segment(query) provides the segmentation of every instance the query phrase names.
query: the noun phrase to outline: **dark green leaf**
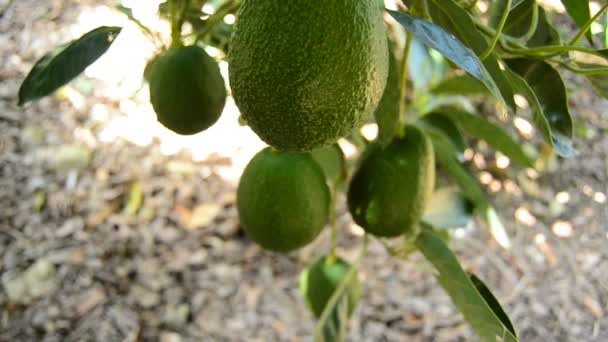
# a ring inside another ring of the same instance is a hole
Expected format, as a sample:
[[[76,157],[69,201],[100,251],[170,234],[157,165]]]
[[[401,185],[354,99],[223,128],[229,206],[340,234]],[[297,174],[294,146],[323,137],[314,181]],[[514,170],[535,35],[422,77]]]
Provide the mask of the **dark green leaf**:
[[[480,55],[486,51],[489,45],[485,38],[477,29],[475,23],[468,12],[459,7],[453,0],[429,0],[428,5],[429,13],[435,23],[450,32],[466,45],[472,49],[475,54]],[[490,54],[483,62],[484,70],[488,72],[496,86],[492,88],[488,87],[496,97],[500,99],[510,108],[515,110],[515,105],[513,96],[513,92],[499,65],[495,54]],[[498,88],[501,96],[496,95],[496,87]],[[478,62],[477,57],[474,61]],[[441,41],[437,44],[443,44]]]
[[[598,49],[600,50],[596,50],[596,51],[607,59],[608,59],[608,49]],[[608,19],[607,19],[607,23],[608,23]],[[607,29],[608,28],[608,25],[607,25]],[[606,17],[608,18],[608,16]],[[607,30],[608,33],[608,29]]]
[[[468,272],[468,274],[472,282],[478,291],[492,310],[501,321],[506,328],[517,338],[517,335],[513,325],[510,319],[502,307],[500,303],[496,298],[491,291],[480,278],[477,277],[474,273]]]
[[[561,0],[566,9],[569,14],[580,28],[584,27],[591,18],[589,3],[589,0]],[[593,40],[591,31],[589,29],[586,33],[587,38],[590,42]]]
[[[489,94],[488,90],[480,81],[468,74],[461,74],[449,78],[445,80],[432,89],[431,90],[432,93],[438,95],[461,95],[465,96],[480,95],[485,95]]]
[[[121,32],[121,27],[99,27],[87,33],[80,38],[74,41],[60,47],[53,51],[48,53],[39,60],[36,63],[22,84],[19,93],[19,105],[48,95],[67,83],[77,76],[106,52],[117,36]]]
[[[526,98],[531,108],[534,122],[537,128],[540,132],[545,141],[552,145],[553,143],[551,128],[543,113],[542,108],[536,95],[525,79],[508,68],[506,70],[506,75],[508,76],[515,91],[519,93]]]
[[[400,67],[396,56],[395,56],[392,42],[389,40],[390,53],[389,54],[389,71],[386,88],[375,112],[375,117],[378,127],[378,141],[382,144],[388,144],[392,139],[396,132],[398,124],[400,107]]]
[[[465,227],[471,220],[473,208],[472,204],[468,201],[456,187],[445,187],[435,191],[432,195],[430,199],[422,219],[423,222],[434,227],[450,229],[448,228],[454,228]]]
[[[467,133],[477,138],[482,139],[487,142],[490,146],[504,154],[514,162],[527,167],[533,167],[533,162],[529,156],[523,150],[521,144],[517,141],[500,126],[478,115],[462,111],[462,110],[451,108],[444,108],[436,111],[450,118],[460,126]]]
[[[538,24],[537,22],[536,30],[533,35],[528,41],[528,45],[531,47],[534,47],[550,45],[561,45],[562,43],[559,33],[552,24],[546,14],[546,13],[542,7],[538,7]]]
[[[493,28],[497,28],[503,13],[507,6],[507,0],[494,0],[490,1],[490,5],[488,13],[488,22],[489,26]],[[512,0],[510,5],[509,11],[518,6],[518,5],[525,0]]]
[[[523,0],[520,4],[513,8],[510,12],[504,27],[503,32],[508,35],[516,37],[522,37],[534,33],[538,26],[538,7],[535,0]]]
[[[463,153],[466,147],[466,143],[459,128],[452,120],[452,119],[443,115],[435,113],[431,113],[423,116],[419,119],[421,124],[429,125],[443,132],[450,141],[460,157]]]
[[[559,154],[565,157],[569,157],[574,156],[575,152],[572,146],[572,135],[573,125],[572,118],[569,111],[566,89],[559,73],[552,66],[545,62],[541,61],[523,58],[506,60],[508,67],[524,79],[534,93],[544,116],[551,129],[551,142]],[[529,97],[529,94],[523,94],[524,96]]]
[[[512,92],[509,100],[509,95],[504,100],[501,91],[490,74],[486,68],[489,63],[485,66],[481,62],[475,53],[452,35],[441,27],[420,18],[414,17],[408,14],[388,10],[389,14],[407,30],[413,33],[418,40],[436,50],[474,77],[478,79],[498,98],[507,102],[507,104],[513,103]],[[459,11],[463,11],[464,15],[470,19],[466,11],[454,3],[452,3]],[[490,57],[486,60],[494,61],[496,68],[498,68],[496,61]],[[477,32],[482,40],[481,35]]]
[[[448,294],[465,319],[472,327],[482,341],[501,341],[516,342],[517,338],[511,332],[508,327],[504,325],[500,319],[484,299],[463,269],[454,254],[442,240],[438,235],[428,231],[423,231],[416,240],[416,244],[419,249],[438,271],[436,277],[438,281]]]

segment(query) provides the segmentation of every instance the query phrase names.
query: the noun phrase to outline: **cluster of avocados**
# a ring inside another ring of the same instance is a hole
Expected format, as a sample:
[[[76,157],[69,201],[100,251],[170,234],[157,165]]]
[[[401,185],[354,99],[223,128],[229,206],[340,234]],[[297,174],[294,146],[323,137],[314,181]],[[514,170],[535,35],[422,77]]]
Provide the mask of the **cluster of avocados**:
[[[289,252],[305,246],[317,238],[328,221],[332,196],[326,173],[312,152],[331,146],[365,122],[376,111],[390,111],[399,116],[399,81],[397,64],[387,42],[381,7],[376,0],[329,1],[325,0],[242,0],[231,39],[229,57],[229,81],[233,96],[243,119],[256,134],[270,146],[256,154],[243,171],[237,190],[237,206],[241,224],[252,240],[264,248],[276,252]],[[414,126],[392,127],[396,134],[373,141],[364,152],[348,186],[348,208],[355,222],[368,233],[380,237],[395,237],[414,233],[434,186],[435,174],[433,146],[423,132]],[[208,128],[218,120],[225,104],[226,90],[216,62],[198,46],[170,48],[151,62],[146,73],[150,88],[150,98],[159,121],[168,128],[180,134],[195,134]],[[335,256],[324,256],[302,273],[301,290],[311,310],[318,318],[335,289],[351,268],[347,262]],[[347,287],[349,315],[359,299],[359,284],[356,274]]]

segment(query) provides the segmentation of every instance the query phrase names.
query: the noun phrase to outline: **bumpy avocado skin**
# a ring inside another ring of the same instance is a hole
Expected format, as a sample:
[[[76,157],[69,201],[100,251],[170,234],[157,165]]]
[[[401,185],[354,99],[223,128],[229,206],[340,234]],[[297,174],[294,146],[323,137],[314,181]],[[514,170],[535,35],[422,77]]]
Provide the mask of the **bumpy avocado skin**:
[[[241,223],[251,239],[266,249],[278,252],[288,252],[306,245],[315,239],[328,221],[329,213],[330,194],[323,171],[309,153],[276,151],[271,148],[266,148],[257,154],[246,167],[241,177],[237,191],[237,208]]]
[[[385,237],[394,237],[404,234],[411,233],[421,217],[434,188],[435,178],[435,163],[432,142],[423,132],[413,126],[407,126],[403,138],[396,137],[388,146],[384,147],[377,142],[370,145],[351,181],[347,196],[349,210],[355,222],[367,232],[376,236]]]
[[[226,89],[224,81],[216,61],[201,48],[196,46],[172,48],[159,56],[146,68],[145,77],[149,80],[150,94],[150,100],[157,115],[158,121],[171,130],[179,134],[188,135],[199,133],[212,125],[219,119],[226,101]]]
[[[331,144],[351,131],[373,113],[383,93],[388,73],[388,48],[381,13],[381,8],[376,0],[244,0],[240,7],[229,54],[229,77],[234,99],[244,118],[255,132],[268,144],[283,150],[309,150]]]

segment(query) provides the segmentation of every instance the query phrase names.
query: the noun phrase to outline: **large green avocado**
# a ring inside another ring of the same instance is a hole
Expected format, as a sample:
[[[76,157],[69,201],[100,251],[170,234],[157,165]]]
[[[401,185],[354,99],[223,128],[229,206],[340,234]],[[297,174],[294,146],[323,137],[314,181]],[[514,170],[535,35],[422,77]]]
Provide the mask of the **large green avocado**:
[[[144,74],[149,83],[150,91],[150,100],[157,115],[158,121],[169,129],[179,134],[188,135],[199,133],[214,124],[220,116],[224,107],[226,99],[226,89],[224,81],[216,61],[201,48],[196,46],[172,48],[163,53],[150,63]]]
[[[300,275],[300,292],[307,306],[318,319],[321,316],[327,304],[338,287],[351,268],[351,265],[341,258],[324,256],[320,258],[308,268],[304,269]],[[360,296],[360,284],[356,270],[355,275],[346,285],[345,293],[347,297],[347,313],[350,317],[357,306]]]
[[[309,153],[287,152],[275,150],[271,148],[266,148],[255,156],[246,167],[241,177],[237,191],[237,207],[241,223],[251,239],[266,249],[279,252],[287,252],[301,247],[313,241],[319,234],[327,222],[329,215],[330,193],[325,178],[324,172]]]
[[[234,99],[244,118],[252,129],[267,143],[279,149],[296,151],[309,150],[330,144],[347,134],[373,113],[383,93],[388,73],[388,48],[380,7],[377,0],[244,0],[240,7],[229,54],[229,77]]]
[[[404,138],[396,137],[388,146],[384,147],[377,142],[370,145],[362,158],[361,162],[350,183],[347,197],[349,210],[355,222],[367,232],[374,235],[384,237],[394,237],[413,232],[413,228],[421,218],[434,187],[435,175],[434,153],[432,143],[424,133],[414,126],[406,126]]]

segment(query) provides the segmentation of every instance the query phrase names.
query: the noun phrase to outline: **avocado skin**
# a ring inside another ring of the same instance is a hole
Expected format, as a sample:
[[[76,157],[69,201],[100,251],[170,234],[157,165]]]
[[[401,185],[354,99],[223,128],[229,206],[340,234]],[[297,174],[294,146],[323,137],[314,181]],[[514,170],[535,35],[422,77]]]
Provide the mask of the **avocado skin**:
[[[224,108],[227,93],[224,80],[220,73],[218,63],[197,45],[170,49],[158,56],[149,63],[144,74],[149,81],[150,95],[150,100],[155,111],[159,122],[169,129],[181,135],[190,135],[198,133],[208,128],[218,120]]]
[[[373,235],[383,237],[395,237],[400,235],[413,233],[415,226],[422,216],[433,190],[435,181],[435,163],[432,142],[422,131],[413,126],[406,126],[404,138],[396,137],[386,148],[377,142],[370,145],[364,155],[350,183],[347,198],[349,210],[355,222],[367,232]]]
[[[388,73],[388,50],[381,12],[381,8],[376,0],[244,0],[240,7],[229,54],[229,79],[234,99],[244,118],[259,137],[270,145],[282,150],[305,151],[331,144],[357,127],[374,112],[383,93]]]
[[[241,177],[237,191],[237,208],[242,226],[252,240],[266,249],[277,252],[288,252],[304,246],[314,240],[319,234],[328,221],[329,214],[330,192],[322,169],[309,153],[277,151],[270,148],[266,148],[256,154],[246,167]]]

